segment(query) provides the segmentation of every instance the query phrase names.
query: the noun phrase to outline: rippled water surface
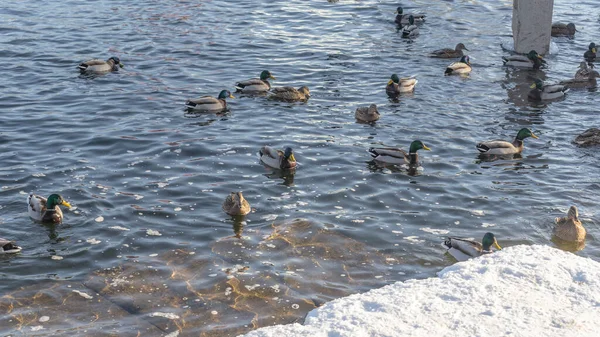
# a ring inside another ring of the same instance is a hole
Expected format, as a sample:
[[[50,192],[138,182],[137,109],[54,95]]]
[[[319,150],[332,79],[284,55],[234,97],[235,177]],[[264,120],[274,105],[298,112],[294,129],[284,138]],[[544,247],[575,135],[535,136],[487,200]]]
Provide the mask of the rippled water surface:
[[[107,335],[234,335],[260,326],[301,321],[306,312],[328,300],[402,280],[429,277],[454,262],[439,245],[446,234],[480,238],[487,230],[495,233],[501,245],[550,244],[554,217],[563,216],[572,203],[578,206],[588,232],[586,247],[577,254],[599,260],[600,158],[597,149],[579,149],[571,143],[576,135],[597,124],[598,94],[595,90],[571,90],[564,100],[541,105],[527,103],[528,87],[537,76],[551,82],[572,77],[587,46],[600,30],[596,1],[555,1],[555,21],[576,22],[579,31],[574,39],[554,38],[545,71],[515,71],[501,66],[511,40],[512,1],[405,1],[405,11],[423,11],[429,16],[416,40],[402,39],[393,22],[397,2],[369,1],[100,1],[83,3],[78,1],[28,3],[8,0],[0,10],[0,59],[4,67],[0,84],[0,237],[17,240],[24,252],[0,258],[0,332],[47,336],[82,334]],[[266,68],[278,78],[273,85],[309,86],[312,96],[307,103],[284,103],[236,94],[227,114],[184,115],[183,104],[189,98],[232,90],[235,82],[256,76]],[[373,146],[407,146],[419,138],[433,150],[420,152],[423,168],[415,177],[395,166],[375,166],[366,150]],[[29,220],[24,199],[30,192],[46,195],[60,192],[73,206],[60,226],[41,225]],[[474,146],[480,140],[499,138],[510,140],[521,127],[531,127],[540,139],[526,139],[523,155],[511,160],[481,161]],[[468,78],[442,76],[448,61],[428,58],[427,52],[460,42],[468,46],[474,70]],[[294,174],[272,170],[261,165],[256,152],[263,145],[293,147],[300,165]],[[82,60],[118,56],[126,66],[121,71],[93,78],[79,76],[75,68]],[[383,90],[391,74],[418,75],[416,92],[393,102]],[[253,211],[243,219],[230,218],[220,208],[229,192],[242,190]],[[376,103],[382,116],[374,125],[355,123],[356,107]]]

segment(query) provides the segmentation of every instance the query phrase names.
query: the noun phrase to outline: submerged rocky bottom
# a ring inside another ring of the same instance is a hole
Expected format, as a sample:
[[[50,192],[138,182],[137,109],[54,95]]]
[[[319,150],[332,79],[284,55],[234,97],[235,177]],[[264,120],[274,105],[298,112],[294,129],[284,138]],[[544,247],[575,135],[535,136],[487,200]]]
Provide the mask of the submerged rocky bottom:
[[[60,280],[43,282],[23,287],[0,298],[0,334],[23,333],[29,336],[68,336],[84,334],[98,336],[234,336],[260,327],[297,322],[302,322],[307,312],[330,300],[348,295],[362,289],[371,289],[388,283],[381,272],[398,263],[399,259],[381,254],[365,245],[320,225],[304,220],[293,221],[273,226],[269,232],[247,231],[246,235],[236,235],[214,242],[211,256],[198,256],[192,250],[179,249],[153,254],[149,257],[127,256],[126,261],[113,267],[95,271],[83,282]]]

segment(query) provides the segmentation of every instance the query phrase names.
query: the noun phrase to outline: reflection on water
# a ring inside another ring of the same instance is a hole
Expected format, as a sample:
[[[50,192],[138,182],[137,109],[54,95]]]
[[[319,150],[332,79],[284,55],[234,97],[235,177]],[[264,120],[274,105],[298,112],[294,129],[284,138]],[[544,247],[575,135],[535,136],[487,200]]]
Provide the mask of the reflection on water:
[[[540,218],[560,215],[556,207],[576,203],[590,220],[587,244],[577,255],[600,259],[596,218],[599,211],[598,152],[573,146],[575,136],[598,123],[596,91],[571,90],[564,100],[532,105],[526,98],[535,77],[551,83],[572,77],[581,55],[600,27],[600,21],[577,14],[595,11],[596,3],[555,1],[554,19],[571,22],[575,15],[582,28],[574,40],[556,39],[543,72],[503,68],[500,41],[510,34],[512,1],[409,1],[405,7],[428,14],[417,39],[402,39],[393,20],[397,4],[373,1],[235,2],[147,1],[133,3],[115,0],[110,3],[5,2],[0,14],[3,73],[0,122],[0,236],[16,240],[23,249],[20,255],[0,257],[0,335],[120,335],[163,336],[177,331],[184,335],[234,335],[267,324],[301,321],[309,310],[329,300],[400,280],[429,277],[454,261],[445,257],[439,244],[445,235],[472,236],[474,232],[494,232],[504,244],[550,244],[551,229]],[[312,96],[306,103],[280,103],[261,96],[235,95],[226,114],[188,114],[182,110],[186,99],[234,89],[236,81],[257,76],[265,68],[278,77],[273,86],[309,86]],[[59,192],[76,206],[58,226],[41,226],[28,219],[23,201],[30,192],[45,194]],[[424,154],[422,169],[369,162],[368,147],[386,144],[406,145],[419,138],[433,149]],[[475,144],[489,135],[510,141],[521,127],[535,128],[542,136],[539,141],[527,141],[522,157],[478,159]],[[460,42],[469,46],[474,69],[468,78],[442,75],[450,61],[426,57],[430,51]],[[269,169],[256,160],[256,151],[269,143],[293,147],[302,164],[291,172]],[[114,56],[125,62],[126,68],[103,76],[80,76],[76,67],[82,60]],[[252,198],[253,212],[241,219],[227,217],[221,209],[222,196],[241,189]],[[419,78],[414,91],[389,100],[384,87],[392,73]],[[372,126],[355,123],[354,108],[371,104],[381,107],[382,119]]]

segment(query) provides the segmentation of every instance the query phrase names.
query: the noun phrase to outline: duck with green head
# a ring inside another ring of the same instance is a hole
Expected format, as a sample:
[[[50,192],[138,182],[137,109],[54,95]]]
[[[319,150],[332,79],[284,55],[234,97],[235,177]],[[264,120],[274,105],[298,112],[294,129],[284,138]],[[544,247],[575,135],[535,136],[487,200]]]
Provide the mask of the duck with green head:
[[[528,97],[529,100],[537,102],[547,100],[552,100],[562,98],[568,90],[566,86],[562,84],[545,85],[541,79],[536,79],[530,87],[532,90],[529,92]]]
[[[546,62],[541,55],[538,54],[535,50],[531,50],[528,54],[524,55],[518,55],[504,56],[502,57],[504,66],[507,66],[519,68],[534,69],[540,69],[541,67],[546,65]]]
[[[419,165],[419,163],[417,151],[421,149],[425,150],[430,151],[430,148],[426,146],[423,142],[419,140],[414,140],[410,145],[409,151],[408,153],[404,150],[400,148],[369,148],[368,151],[371,155],[375,161],[386,163],[395,164],[407,164],[410,166],[415,166]]]
[[[467,55],[465,55],[461,57],[460,61],[452,63],[448,65],[445,71],[444,75],[460,75],[465,76],[469,74],[472,70],[472,68],[470,62],[470,57]]]
[[[263,146],[259,151],[259,156],[261,161],[268,166],[273,168],[286,170],[295,168],[297,164],[293,151],[291,147],[286,147],[283,151],[274,149],[268,146]]]
[[[124,66],[118,57],[112,57],[105,61],[98,59],[94,59],[83,62],[77,67],[83,75],[85,73],[89,74],[96,73],[96,74],[105,73],[113,71],[117,71]]]
[[[447,250],[447,252],[460,262],[465,261],[471,258],[478,257],[484,254],[492,253],[491,247],[493,246],[498,249],[502,249],[499,245],[493,233],[489,232],[484,235],[481,243],[472,240],[454,237],[449,237],[444,241],[443,245]]]
[[[415,76],[401,78],[396,74],[392,74],[389,81],[387,83],[386,89],[386,93],[391,97],[395,97],[402,93],[412,92],[418,82]]]
[[[59,206],[72,207],[60,194],[52,194],[47,199],[37,195],[30,194],[27,200],[29,216],[36,221],[47,223],[53,223],[58,224],[62,222],[63,218],[63,214]]]
[[[420,14],[412,13],[414,14],[406,13],[406,15],[403,11],[403,7],[399,6],[396,11],[395,23],[400,26],[403,26],[409,24],[409,18],[412,14],[414,22],[424,22],[426,17],[424,14]]]
[[[408,24],[406,25],[402,28],[402,37],[405,38],[411,38],[415,37],[420,34],[419,33],[419,29],[417,25],[415,25],[414,16],[410,15],[408,20]]]
[[[589,63],[595,62],[596,58],[596,51],[597,51],[595,43],[594,44],[593,42],[589,44],[588,49],[584,54],[584,59]]]
[[[260,77],[238,82],[235,85],[238,92],[254,94],[265,93],[271,89],[271,85],[267,79],[277,79],[267,70],[261,71]]]
[[[230,91],[226,90],[222,90],[219,94],[217,98],[210,96],[204,96],[194,99],[190,99],[186,101],[185,105],[188,110],[195,112],[211,112],[215,113],[222,112],[227,110],[227,105],[226,98],[235,98]]]
[[[476,145],[477,150],[483,155],[508,155],[517,154],[522,152],[524,147],[523,142],[525,138],[531,137],[536,139],[538,138],[530,129],[526,128],[520,129],[515,138],[512,142],[501,140],[497,140],[487,141],[481,142]]]

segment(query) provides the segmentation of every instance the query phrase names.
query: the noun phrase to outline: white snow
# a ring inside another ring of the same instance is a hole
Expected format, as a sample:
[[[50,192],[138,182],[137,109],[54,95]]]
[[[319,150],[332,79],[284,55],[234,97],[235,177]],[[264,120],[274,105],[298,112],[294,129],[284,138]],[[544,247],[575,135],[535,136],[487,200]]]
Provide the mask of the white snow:
[[[436,336],[572,336],[585,337],[598,336],[597,322],[600,322],[600,263],[546,246],[535,245],[510,247],[482,257],[450,266],[438,273],[438,277],[400,282],[361,294],[357,294],[335,300],[313,310],[307,315],[304,324],[281,325],[262,328],[248,333],[245,337],[307,336],[316,337],[337,336],[421,336],[425,337]]]

